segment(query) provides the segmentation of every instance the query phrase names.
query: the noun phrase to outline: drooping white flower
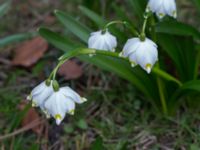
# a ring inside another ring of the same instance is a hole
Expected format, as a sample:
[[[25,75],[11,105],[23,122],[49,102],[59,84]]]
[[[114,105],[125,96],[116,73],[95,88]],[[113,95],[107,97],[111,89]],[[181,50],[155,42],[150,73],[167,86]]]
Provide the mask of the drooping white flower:
[[[157,16],[161,19],[166,15],[172,16],[172,17],[176,18],[177,16],[176,4],[175,0],[149,0],[147,8],[147,11],[151,11],[157,14]]]
[[[140,46],[136,52],[137,61],[140,66],[145,70],[148,72],[146,73],[150,73],[152,68],[158,59],[158,55],[157,46],[154,42],[149,39],[146,38],[145,41],[141,41],[141,42]]]
[[[123,57],[129,57],[129,62],[130,60],[131,64],[133,67],[137,65],[138,63],[137,64],[137,59],[135,53],[137,49],[140,45],[140,39],[138,38],[130,38],[132,39],[128,39],[128,40],[124,46],[123,50],[121,54]]]
[[[125,45],[122,52],[122,56],[127,57],[128,57],[133,67],[134,66],[138,64],[145,70],[148,72],[146,73],[150,73],[152,68],[158,59],[158,55],[157,46],[153,41],[147,38],[144,39],[144,41],[140,40],[140,38],[131,38],[133,39],[129,39]]]
[[[55,118],[57,125],[59,125],[64,118],[67,112],[68,113],[72,115],[73,115],[75,110],[75,103],[79,103],[80,104],[86,101],[86,99],[81,97],[74,91],[71,88],[67,87],[63,87],[58,90],[59,91],[54,91],[52,95],[48,97],[48,98],[45,102],[44,106],[46,110],[51,116]]]
[[[116,37],[111,34],[110,33],[110,32],[106,30],[105,33],[101,30],[96,32],[91,33],[91,34],[88,41],[88,47],[90,48],[99,50],[112,51],[114,52],[116,47],[117,47],[117,41]]]
[[[48,83],[45,81],[41,83],[33,89],[31,93],[27,98],[27,99],[32,101],[32,105],[33,107],[37,107],[39,106],[43,111],[44,109],[44,103],[47,98],[53,93],[53,88],[50,80],[50,83]]]

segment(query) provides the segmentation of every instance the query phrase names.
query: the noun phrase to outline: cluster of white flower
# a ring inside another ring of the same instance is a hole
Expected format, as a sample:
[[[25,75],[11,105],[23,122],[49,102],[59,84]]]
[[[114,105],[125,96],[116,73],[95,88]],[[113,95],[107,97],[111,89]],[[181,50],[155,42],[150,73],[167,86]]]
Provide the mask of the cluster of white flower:
[[[45,113],[47,117],[54,117],[58,126],[64,118],[67,113],[73,115],[75,108],[75,103],[81,104],[87,100],[80,96],[74,91],[68,87],[64,87],[60,88],[56,80],[52,80],[48,79],[33,89],[30,95],[27,99],[31,101],[33,106],[38,107],[42,108],[40,109]],[[146,37],[144,32],[146,25],[144,21],[143,30],[139,37],[135,37],[128,40],[124,46],[120,56],[128,58],[132,65],[133,66],[139,65],[150,74],[152,68],[158,59],[158,54],[157,45],[151,40]],[[96,31],[98,32],[93,32],[89,38],[88,43],[88,47],[93,49],[109,51],[114,52],[117,45],[117,41],[116,37],[109,33],[107,26],[104,30]],[[174,17],[176,17],[176,7],[175,0],[149,0],[148,7],[147,5],[146,13],[152,12],[157,14],[160,19],[167,15]],[[147,22],[147,18],[146,19]]]
[[[156,62],[158,59],[157,45],[152,41],[150,39],[146,38],[143,40],[142,40],[139,38],[132,38],[128,40],[125,45],[122,52],[120,54],[121,57],[128,57],[132,65],[132,66],[136,66],[138,64],[149,73],[150,73],[153,66]],[[88,42],[88,47],[91,48],[98,49],[96,50],[114,51],[116,47],[116,38],[107,31],[105,32],[107,33],[102,33],[102,31],[96,31],[98,32],[91,33],[91,35]]]
[[[133,67],[137,65],[138,64],[145,70],[149,73],[150,73],[152,68],[158,59],[158,55],[157,46],[153,41],[149,39],[144,36],[143,38],[132,38],[127,41],[121,53],[120,52],[120,56],[129,58],[130,62]],[[108,28],[105,32],[101,30],[96,32],[91,33],[91,35],[88,41],[88,47],[91,48],[99,50],[112,51],[114,52],[116,47],[117,47],[117,41],[115,36],[108,32]],[[176,17],[176,5],[175,0],[149,0],[149,2],[147,6],[147,13],[151,11],[151,12],[156,13],[159,18],[163,18],[166,15],[173,16],[171,17]]]
[[[47,118],[52,117],[54,117],[56,121],[57,125],[59,125],[64,118],[66,114],[67,113],[73,115],[74,113],[75,107],[75,103],[81,104],[82,103],[88,100],[84,99],[86,98],[81,97],[74,91],[70,88],[69,87],[65,87],[59,88],[57,81],[48,81],[48,80],[43,82],[34,88],[31,93],[28,97],[27,99],[31,101],[32,101],[32,106],[35,107],[40,107],[42,111],[46,114]]]

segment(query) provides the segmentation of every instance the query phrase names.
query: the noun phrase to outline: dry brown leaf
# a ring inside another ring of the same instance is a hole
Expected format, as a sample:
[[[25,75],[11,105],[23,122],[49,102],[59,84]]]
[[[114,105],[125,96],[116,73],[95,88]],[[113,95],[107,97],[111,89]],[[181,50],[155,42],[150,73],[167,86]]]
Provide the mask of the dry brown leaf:
[[[29,67],[38,61],[44,54],[47,50],[48,48],[48,44],[43,38],[39,37],[35,37],[34,39],[27,41],[23,43],[17,48],[15,49],[15,53],[16,53],[13,60],[12,59],[12,64],[15,65],[20,65],[25,67]]]
[[[64,77],[66,80],[75,79],[79,78],[83,73],[82,68],[81,66],[76,63],[76,62],[72,60],[69,60],[66,62],[59,68],[58,73],[59,75],[64,76]]]
[[[56,20],[54,16],[49,15],[45,17],[44,22],[45,23],[49,25],[54,23]]]
[[[24,127],[38,120],[39,120],[43,121],[42,120],[38,113],[35,109],[36,108],[31,107],[27,112],[22,120],[22,124],[21,122],[22,127]],[[40,124],[40,125],[33,127],[32,130],[33,132],[39,135],[41,135],[43,127],[44,127],[44,124]],[[27,105],[28,104],[24,101],[22,101],[19,105],[18,107],[21,111],[24,110],[24,109]]]

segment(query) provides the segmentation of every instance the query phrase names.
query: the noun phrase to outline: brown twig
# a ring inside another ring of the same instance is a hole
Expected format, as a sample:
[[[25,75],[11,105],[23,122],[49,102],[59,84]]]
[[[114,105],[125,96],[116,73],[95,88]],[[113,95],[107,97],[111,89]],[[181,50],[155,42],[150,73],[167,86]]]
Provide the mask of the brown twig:
[[[43,120],[38,119],[31,122],[31,123],[26,126],[11,133],[1,136],[0,137],[0,141],[4,140],[5,139],[10,138],[21,133],[31,129],[35,127],[35,126],[39,126],[38,125],[43,123],[45,121]]]

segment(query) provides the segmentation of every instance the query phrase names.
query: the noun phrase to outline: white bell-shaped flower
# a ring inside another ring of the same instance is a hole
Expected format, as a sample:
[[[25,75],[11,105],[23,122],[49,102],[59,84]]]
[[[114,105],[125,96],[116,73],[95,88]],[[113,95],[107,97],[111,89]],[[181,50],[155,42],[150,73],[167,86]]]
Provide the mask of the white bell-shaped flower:
[[[37,107],[39,106],[43,111],[44,109],[44,103],[47,98],[53,93],[53,88],[50,80],[50,83],[48,83],[45,81],[41,83],[33,89],[31,93],[27,98],[27,99],[32,101],[32,105],[33,107]]]
[[[59,125],[64,118],[67,112],[68,113],[72,115],[73,115],[75,110],[75,102],[80,104],[86,101],[86,99],[81,97],[74,91],[70,88],[68,87],[65,87],[61,88],[57,91],[53,92],[53,93],[45,102],[44,106],[46,110],[51,116],[55,118],[57,126],[58,125]]]
[[[128,57],[130,62],[131,62],[132,66],[134,66],[137,64],[139,64],[143,69],[147,71],[147,73],[150,73],[152,68],[158,59],[158,55],[157,46],[153,41],[147,38],[143,39],[145,40],[140,40],[140,38],[131,38],[133,39],[129,39],[125,45],[122,52],[122,56],[127,57]]]
[[[120,55],[124,57],[129,57],[129,62],[130,60],[131,64],[133,67],[137,65],[137,59],[135,53],[138,48],[140,45],[140,39],[138,38],[132,38],[128,40],[124,46],[123,49],[122,53]]]
[[[99,50],[112,51],[114,52],[116,47],[117,47],[117,41],[116,37],[111,34],[110,33],[110,32],[106,30],[104,33],[101,29],[100,31],[95,32],[91,33],[91,34],[88,41],[88,47],[90,48]]]
[[[135,56],[136,54],[137,62],[143,69],[147,71],[147,73],[150,73],[152,68],[157,61],[158,60],[158,56],[157,45],[151,40],[147,38],[146,37],[144,41],[140,41],[140,45],[136,51]]]
[[[149,0],[147,8],[147,11],[151,11],[157,14],[157,16],[161,19],[166,15],[172,16],[172,17],[176,18],[177,16],[176,4],[175,0]]]

